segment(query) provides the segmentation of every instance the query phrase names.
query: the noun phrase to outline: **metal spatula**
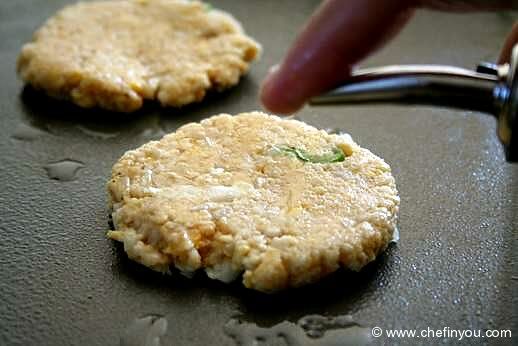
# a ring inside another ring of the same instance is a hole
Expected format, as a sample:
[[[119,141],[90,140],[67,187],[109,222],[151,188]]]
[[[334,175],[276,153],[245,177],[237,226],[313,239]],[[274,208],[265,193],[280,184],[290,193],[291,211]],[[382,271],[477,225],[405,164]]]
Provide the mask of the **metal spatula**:
[[[334,104],[395,103],[399,104],[432,105],[479,111],[494,115],[498,120],[498,136],[504,147],[507,160],[511,162],[518,162],[518,44],[513,47],[510,63],[502,65],[487,63],[480,63],[475,71],[451,66],[435,65],[398,65],[356,70],[346,83],[330,91],[315,97],[310,100],[311,105]]]

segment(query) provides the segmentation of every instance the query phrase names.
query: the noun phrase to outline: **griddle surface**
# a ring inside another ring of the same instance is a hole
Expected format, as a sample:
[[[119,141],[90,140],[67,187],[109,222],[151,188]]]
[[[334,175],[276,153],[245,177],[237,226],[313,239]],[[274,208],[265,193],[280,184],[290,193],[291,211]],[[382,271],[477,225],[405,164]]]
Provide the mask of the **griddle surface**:
[[[117,115],[96,110],[83,111],[66,103],[50,100],[20,83],[15,74],[15,61],[20,48],[43,21],[67,2],[62,0],[44,1],[1,1],[0,6],[0,126],[2,133],[0,137],[0,345],[118,345],[124,329],[137,318],[153,314],[163,315],[169,323],[161,345],[232,345],[234,341],[224,333],[223,326],[233,317],[265,327],[315,314],[328,316],[351,315],[356,322],[367,327],[427,329],[512,329],[515,339],[488,340],[510,344],[517,338],[517,254],[518,166],[506,163],[495,133],[495,119],[482,114],[424,107],[307,107],[297,117],[320,128],[340,128],[391,164],[401,194],[400,240],[360,273],[340,272],[315,285],[271,296],[249,291],[237,284],[227,285],[205,279],[201,274],[190,281],[176,274],[164,277],[128,260],[122,249],[104,236],[108,226],[105,185],[112,165],[123,153],[182,125],[222,112],[231,113],[260,109],[257,96],[260,81],[270,66],[279,61],[302,23],[318,1],[212,1],[215,6],[231,11],[264,47],[264,55],[239,86],[220,95],[212,95],[203,103],[178,110],[164,109],[151,104],[135,115]],[[480,60],[493,60],[517,13],[461,15],[422,11],[390,46],[366,62],[364,66],[404,63],[438,63],[472,67]],[[49,180],[45,166],[63,160],[80,161],[74,181]],[[379,343],[437,344],[439,339],[375,340]],[[489,342],[471,339],[470,343]]]

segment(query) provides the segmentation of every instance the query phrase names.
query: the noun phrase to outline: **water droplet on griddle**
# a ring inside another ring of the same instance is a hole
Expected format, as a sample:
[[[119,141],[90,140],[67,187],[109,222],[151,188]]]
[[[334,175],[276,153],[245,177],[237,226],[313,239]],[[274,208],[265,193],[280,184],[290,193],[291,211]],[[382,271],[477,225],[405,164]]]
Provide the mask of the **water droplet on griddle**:
[[[353,345],[366,345],[371,343],[371,329],[363,327],[353,321],[352,317],[347,315],[332,317],[327,317],[316,315],[309,315],[298,320],[296,324],[288,321],[284,321],[271,327],[265,328],[252,323],[244,322],[234,318],[227,323],[224,328],[224,332],[236,342],[236,344],[245,346],[261,344],[268,345],[287,345],[291,346],[299,345],[318,346]]]
[[[31,141],[36,139],[41,136],[46,134],[46,132],[42,130],[27,124],[21,123],[16,128],[13,134],[12,135],[13,138],[20,140],[27,141]]]
[[[61,181],[71,181],[76,179],[76,175],[79,169],[85,166],[82,162],[74,160],[65,159],[57,162],[50,163],[44,166],[45,169],[49,178]]]
[[[161,339],[166,333],[168,325],[167,319],[163,316],[157,315],[147,315],[143,317],[135,319],[124,331],[119,342],[121,346],[160,346]]]

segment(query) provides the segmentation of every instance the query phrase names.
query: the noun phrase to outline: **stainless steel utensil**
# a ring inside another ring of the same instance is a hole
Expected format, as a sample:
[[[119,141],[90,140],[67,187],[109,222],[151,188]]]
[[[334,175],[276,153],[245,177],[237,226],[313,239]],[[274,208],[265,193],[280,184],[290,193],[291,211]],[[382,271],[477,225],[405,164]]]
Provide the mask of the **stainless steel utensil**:
[[[351,78],[344,84],[330,91],[310,99],[310,105],[335,104],[395,103],[399,104],[432,105],[479,111],[494,115],[498,120],[498,136],[504,147],[507,160],[511,162],[518,162],[518,45],[514,45],[510,63],[499,65],[488,63],[480,63],[475,71],[451,66],[435,65],[399,65],[362,69],[353,72]]]

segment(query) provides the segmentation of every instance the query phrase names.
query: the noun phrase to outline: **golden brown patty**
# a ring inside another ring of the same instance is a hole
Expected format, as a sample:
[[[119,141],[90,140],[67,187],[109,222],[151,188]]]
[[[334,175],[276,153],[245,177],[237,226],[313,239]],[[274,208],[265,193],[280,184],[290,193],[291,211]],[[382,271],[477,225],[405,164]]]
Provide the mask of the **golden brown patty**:
[[[202,100],[208,88],[220,90],[237,84],[241,75],[247,71],[250,63],[258,56],[261,47],[244,33],[238,22],[228,14],[217,10],[211,10],[203,3],[177,0],[113,1],[78,3],[64,8],[51,18],[36,32],[32,41],[24,46],[18,60],[18,71],[23,80],[55,97],[66,98],[83,107],[97,106],[112,110],[126,112],[134,111],[141,107],[144,99],[156,99],[164,106],[180,106]]]
[[[232,116],[224,114],[209,118],[199,123],[188,124],[158,141],[152,141],[135,150],[129,151],[114,165],[108,188],[115,230],[108,233],[110,238],[123,242],[129,257],[153,269],[166,272],[172,265],[188,275],[203,267],[209,277],[227,282],[243,273],[244,286],[266,292],[312,283],[341,266],[358,271],[384,250],[391,239],[396,223],[399,201],[394,179],[387,164],[369,151],[360,147],[347,135],[329,134],[296,120],[287,120],[257,112]]]

